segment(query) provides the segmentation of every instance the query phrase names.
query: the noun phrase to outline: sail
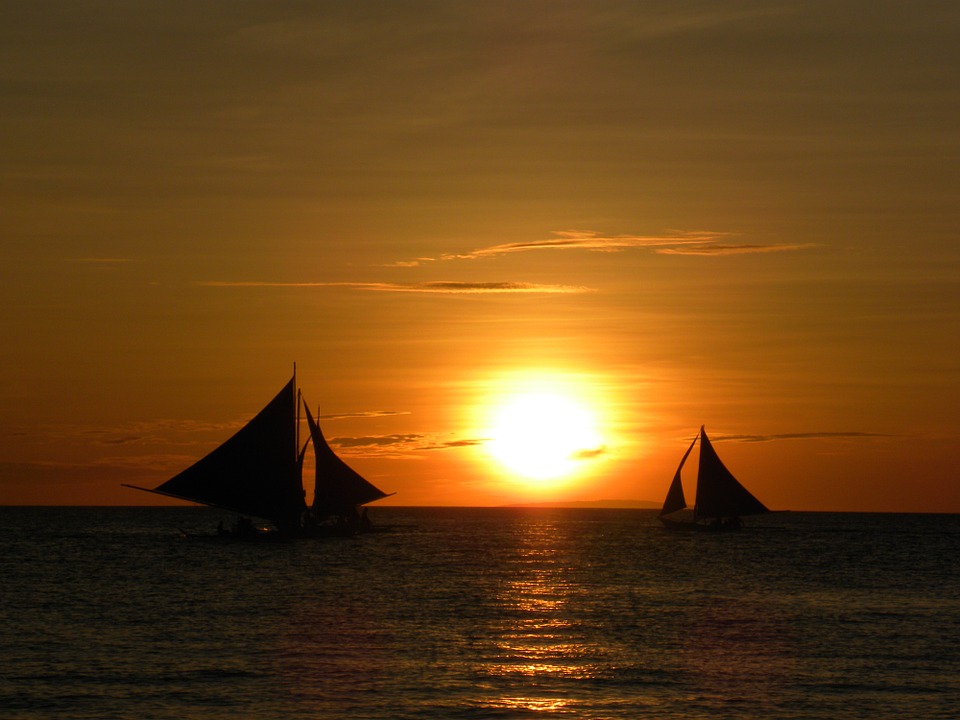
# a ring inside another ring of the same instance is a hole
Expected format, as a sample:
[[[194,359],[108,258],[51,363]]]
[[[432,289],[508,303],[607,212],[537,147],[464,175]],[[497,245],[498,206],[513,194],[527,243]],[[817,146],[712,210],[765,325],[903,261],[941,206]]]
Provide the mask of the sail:
[[[334,453],[327,443],[318,425],[304,403],[308,425],[313,442],[316,460],[315,491],[313,505],[313,509],[317,517],[322,518],[330,515],[351,516],[355,514],[357,506],[388,496],[352,469]]]
[[[700,433],[701,442],[697,492],[696,491],[695,514],[697,518],[714,518],[740,516],[765,513],[770,511],[742,485],[736,479],[724,465],[716,453],[702,426]]]
[[[273,521],[280,528],[296,526],[305,507],[297,448],[295,378],[291,380],[275,398],[236,434],[204,458],[156,488],[154,492],[223,508]]]
[[[681,460],[667,494],[660,515],[669,514],[683,509],[687,507],[684,495],[681,478],[681,472],[684,465],[697,440],[698,435],[691,443]]]

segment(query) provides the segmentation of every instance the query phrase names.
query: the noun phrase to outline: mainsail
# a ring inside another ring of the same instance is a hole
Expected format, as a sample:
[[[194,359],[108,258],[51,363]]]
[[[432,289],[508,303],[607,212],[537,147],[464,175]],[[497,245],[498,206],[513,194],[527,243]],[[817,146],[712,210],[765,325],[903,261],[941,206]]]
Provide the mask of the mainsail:
[[[313,511],[316,518],[321,519],[331,516],[350,518],[356,516],[358,506],[380,499],[388,495],[361,476],[336,455],[326,441],[319,426],[304,403],[307,421],[313,443],[316,460],[315,489],[313,504]]]
[[[272,521],[281,530],[295,530],[305,509],[301,476],[301,459],[297,445],[297,399],[294,376],[265,408],[233,436],[201,460],[154,489],[136,488],[222,508]]]
[[[708,519],[749,515],[766,513],[770,511],[740,483],[724,465],[715,451],[703,427],[700,429],[701,444],[695,510],[695,517]]]
[[[706,526],[698,524],[697,520],[719,521],[723,519],[733,520],[741,516],[765,513],[770,511],[741,484],[723,464],[708,437],[702,425],[700,430],[683,456],[672,481],[659,516],[666,526],[676,528],[686,527],[701,528]],[[681,471],[698,438],[701,442],[696,496],[692,522],[688,519],[666,517],[687,507],[682,486]],[[729,527],[738,527],[740,522],[736,519]]]

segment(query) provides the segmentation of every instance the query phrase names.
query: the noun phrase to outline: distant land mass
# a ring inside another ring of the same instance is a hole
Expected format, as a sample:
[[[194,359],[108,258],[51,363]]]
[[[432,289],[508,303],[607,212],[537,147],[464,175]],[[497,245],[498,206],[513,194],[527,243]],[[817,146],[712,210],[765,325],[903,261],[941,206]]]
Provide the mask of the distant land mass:
[[[603,500],[577,501],[552,501],[532,503],[524,503],[510,504],[503,507],[531,507],[554,508],[599,508],[622,509],[659,509],[662,503],[654,501],[644,500],[609,499]]]

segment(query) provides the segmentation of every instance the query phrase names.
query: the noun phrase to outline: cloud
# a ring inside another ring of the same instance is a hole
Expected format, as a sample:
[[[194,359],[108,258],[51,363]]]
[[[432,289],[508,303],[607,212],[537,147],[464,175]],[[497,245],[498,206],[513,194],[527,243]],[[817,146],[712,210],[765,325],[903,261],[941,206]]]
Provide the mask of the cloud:
[[[379,411],[371,411],[348,413],[319,415],[319,419],[335,419],[358,418],[370,418],[394,416],[405,415],[409,415],[410,411]]]
[[[205,441],[197,436],[216,436],[235,431],[245,425],[251,419],[247,417],[225,422],[204,422],[193,420],[162,419],[132,422],[121,426],[109,427],[91,427],[80,425],[67,425],[47,428],[44,433],[46,437],[78,438],[86,442],[112,446],[142,444],[184,445],[203,444]]]
[[[403,260],[385,264],[384,267],[403,268],[418,267],[425,263],[434,262],[437,258],[425,257],[408,260]]]
[[[427,445],[420,448],[423,450],[441,450],[464,447],[472,447],[482,445],[489,441],[484,438],[479,438],[477,439],[466,439],[450,441],[432,445]]]
[[[161,480],[190,466],[200,458],[189,455],[161,454],[143,454],[134,456],[107,456],[98,458],[91,463],[91,467],[105,467],[119,469],[151,471],[159,475]]]
[[[372,288],[394,292],[411,292],[461,294],[500,293],[537,293],[556,294],[589,292],[588,287],[551,284],[540,284],[520,282],[469,282],[435,281],[407,285],[403,284],[386,284],[381,288]]]
[[[750,254],[756,254],[795,251],[814,247],[814,244],[742,244],[738,245],[709,245],[698,247],[659,248],[654,250],[657,254],[672,255],[703,256],[720,256]]]
[[[601,446],[596,448],[579,450],[573,453],[571,457],[576,460],[587,460],[603,456],[608,452],[606,446]]]
[[[416,434],[391,434],[393,435],[352,437],[333,437],[328,440],[329,444],[340,448],[375,447],[388,447],[399,446],[408,447],[419,442],[423,436]]]
[[[715,437],[710,440],[744,442],[768,442],[784,440],[797,440],[846,439],[850,440],[888,438],[896,436],[887,434],[864,432],[809,432],[805,433],[791,433],[764,435],[730,435]]]
[[[621,235],[606,235],[592,231],[567,230],[550,233],[555,237],[549,239],[494,245],[481,248],[462,254],[446,254],[440,257],[444,260],[467,259],[469,260],[514,253],[547,250],[587,250],[597,252],[617,252],[633,248],[643,248],[708,243],[727,235],[726,233],[706,232],[681,232],[657,236]]]
[[[109,266],[135,262],[133,258],[113,257],[81,257],[77,258],[66,258],[64,262],[93,265]]]
[[[377,436],[345,437],[335,437],[327,439],[330,445],[350,456],[412,456],[423,452],[445,450],[477,446],[488,441],[484,438],[465,438],[453,440],[439,441],[432,435],[415,434],[396,434]]]
[[[693,255],[725,255],[792,251],[807,248],[813,245],[759,244],[717,244],[724,239],[730,237],[731,233],[712,231],[674,231],[659,235],[609,235],[594,231],[568,230],[551,232],[552,238],[486,246],[463,253],[448,253],[435,258],[420,258],[392,263],[389,267],[416,267],[426,262],[479,259],[517,253],[556,250],[583,250],[595,252],[620,252],[632,249],[648,249],[660,254]]]
[[[107,437],[99,441],[103,444],[110,445],[122,445],[142,443],[145,439],[143,436],[135,435],[124,436],[111,438]]]
[[[356,282],[282,282],[260,281],[201,281],[195,284],[202,286],[222,288],[235,287],[264,288],[310,288],[343,287],[366,291],[412,293],[447,294],[565,294],[591,292],[590,288],[580,286],[518,282],[476,282],[436,281],[412,283]]]
[[[350,287],[364,286],[368,283],[324,282],[287,282],[265,281],[198,281],[193,284],[200,286],[220,288],[317,288],[343,286]]]

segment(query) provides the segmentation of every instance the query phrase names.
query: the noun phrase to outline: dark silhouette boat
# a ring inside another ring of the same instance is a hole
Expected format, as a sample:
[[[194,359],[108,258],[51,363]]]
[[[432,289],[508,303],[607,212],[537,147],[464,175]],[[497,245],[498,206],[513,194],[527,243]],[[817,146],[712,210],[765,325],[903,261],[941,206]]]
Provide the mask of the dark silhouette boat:
[[[767,508],[743,486],[723,464],[708,437],[702,425],[700,430],[683,456],[677,469],[658,517],[667,529],[674,530],[712,531],[737,530],[742,526],[741,517],[770,512]],[[699,438],[701,442],[695,503],[692,513],[688,512],[681,479],[681,470]]]
[[[258,539],[273,533],[288,538],[349,534],[369,529],[363,506],[388,495],[363,478],[338,457],[325,440],[318,424],[307,410],[310,437],[300,449],[298,436],[301,399],[295,375],[259,413],[233,436],[199,461],[153,489],[123,484],[127,487],[233,511],[241,516],[234,528],[218,528],[218,536],[240,539]],[[302,478],[303,457],[311,441],[316,455],[315,496],[311,508],[306,507]],[[259,518],[273,525],[272,533],[250,523],[249,517]]]

